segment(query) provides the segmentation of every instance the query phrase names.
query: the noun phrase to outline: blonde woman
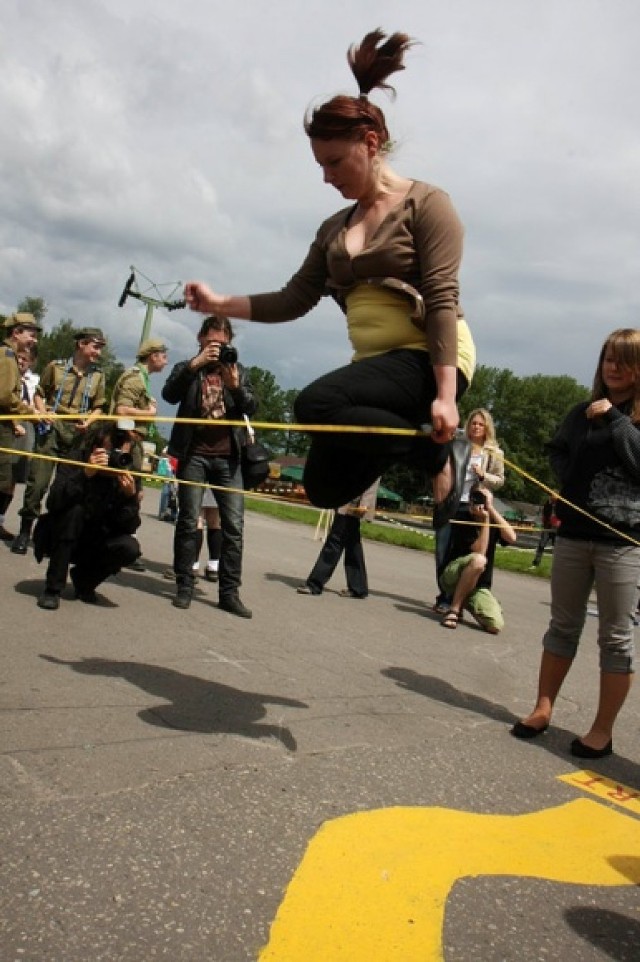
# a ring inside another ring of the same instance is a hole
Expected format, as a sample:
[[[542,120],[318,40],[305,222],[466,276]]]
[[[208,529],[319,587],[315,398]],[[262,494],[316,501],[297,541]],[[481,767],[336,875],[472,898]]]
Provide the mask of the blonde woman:
[[[493,493],[504,485],[504,455],[496,440],[494,421],[489,411],[483,408],[478,408],[470,413],[466,423],[465,430],[472,447],[468,470],[461,500],[462,505],[469,502],[469,493],[474,484],[480,482]]]
[[[471,452],[466,470],[459,507],[454,519],[461,522],[470,522],[470,503],[471,491],[480,485],[494,492],[504,484],[504,455],[496,440],[494,421],[489,411],[483,408],[475,408],[468,417],[465,426],[465,432],[471,446]],[[449,525],[436,530],[436,567],[439,592],[433,610],[439,614],[446,614],[450,606],[450,597],[441,584],[441,576],[450,559],[451,529]]]

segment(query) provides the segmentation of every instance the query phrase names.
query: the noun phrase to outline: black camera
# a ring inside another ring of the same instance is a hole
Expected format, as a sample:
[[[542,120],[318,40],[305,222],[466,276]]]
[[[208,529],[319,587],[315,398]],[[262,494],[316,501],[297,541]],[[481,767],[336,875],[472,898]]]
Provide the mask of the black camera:
[[[478,489],[470,491],[470,500],[471,504],[478,506],[487,506],[487,499],[485,493]]]
[[[226,366],[230,366],[236,364],[238,360],[238,353],[235,347],[228,344],[222,344],[219,351],[218,363]]]
[[[133,461],[132,455],[128,452],[123,451],[118,448],[114,448],[109,452],[108,465],[111,468],[120,469],[124,469],[128,468],[132,465]]]

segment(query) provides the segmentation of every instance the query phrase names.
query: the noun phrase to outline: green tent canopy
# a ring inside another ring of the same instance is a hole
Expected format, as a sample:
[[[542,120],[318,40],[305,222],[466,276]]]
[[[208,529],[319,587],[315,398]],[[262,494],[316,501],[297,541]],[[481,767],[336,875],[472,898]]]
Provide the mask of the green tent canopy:
[[[304,468],[301,466],[292,465],[280,468],[280,477],[284,480],[300,483],[303,481]],[[398,504],[402,502],[402,497],[384,486],[379,484],[377,494],[377,500],[390,501]]]
[[[377,500],[391,501],[395,503],[402,503],[402,497],[394,492],[387,488],[382,485],[379,485],[377,493]]]
[[[302,482],[303,478],[303,472],[304,470],[302,466],[298,466],[292,465],[293,466],[281,467],[280,476],[283,480],[286,480],[296,482]]]

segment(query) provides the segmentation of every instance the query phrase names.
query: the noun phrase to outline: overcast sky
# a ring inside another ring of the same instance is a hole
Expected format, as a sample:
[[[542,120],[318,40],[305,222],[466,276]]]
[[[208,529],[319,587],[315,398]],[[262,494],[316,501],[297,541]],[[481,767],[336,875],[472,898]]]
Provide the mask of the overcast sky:
[[[42,296],[48,305],[47,326],[62,318],[102,327],[121,361],[133,361],[145,308],[132,299],[120,310],[117,301],[132,264],[169,294],[175,282],[202,278],[227,294],[278,289],[300,264],[321,220],[345,204],[336,190],[324,185],[301,126],[307,105],[341,92],[357,93],[344,56],[349,45],[374,28],[405,31],[422,43],[407,55],[405,72],[396,76],[397,101],[377,95],[397,147],[391,163],[400,174],[438,184],[448,190],[467,230],[460,294],[483,364],[526,373],[567,374],[589,384],[602,339],[616,326],[640,326],[640,111],[638,100],[639,0],[271,0],[0,0],[0,246],[0,312],[8,314],[25,295]],[[236,323],[242,361],[270,369],[282,387],[299,387],[350,358],[344,319],[332,301],[325,299],[307,318],[276,326]],[[199,318],[190,312],[155,310],[152,333],[167,340],[171,361],[193,355]]]

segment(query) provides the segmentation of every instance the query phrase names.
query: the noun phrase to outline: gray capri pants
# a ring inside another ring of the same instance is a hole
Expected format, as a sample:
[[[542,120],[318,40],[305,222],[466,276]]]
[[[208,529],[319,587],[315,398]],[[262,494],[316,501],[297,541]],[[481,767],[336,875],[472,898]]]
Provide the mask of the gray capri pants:
[[[574,659],[586,617],[587,605],[591,589],[595,583],[599,619],[598,642],[600,650],[600,668],[602,672],[628,674],[634,671],[634,642],[632,618],[637,605],[640,568],[640,548],[630,544],[621,546],[599,542],[569,539],[557,536],[554,552],[551,582],[551,620],[543,641],[544,650],[562,657]]]

